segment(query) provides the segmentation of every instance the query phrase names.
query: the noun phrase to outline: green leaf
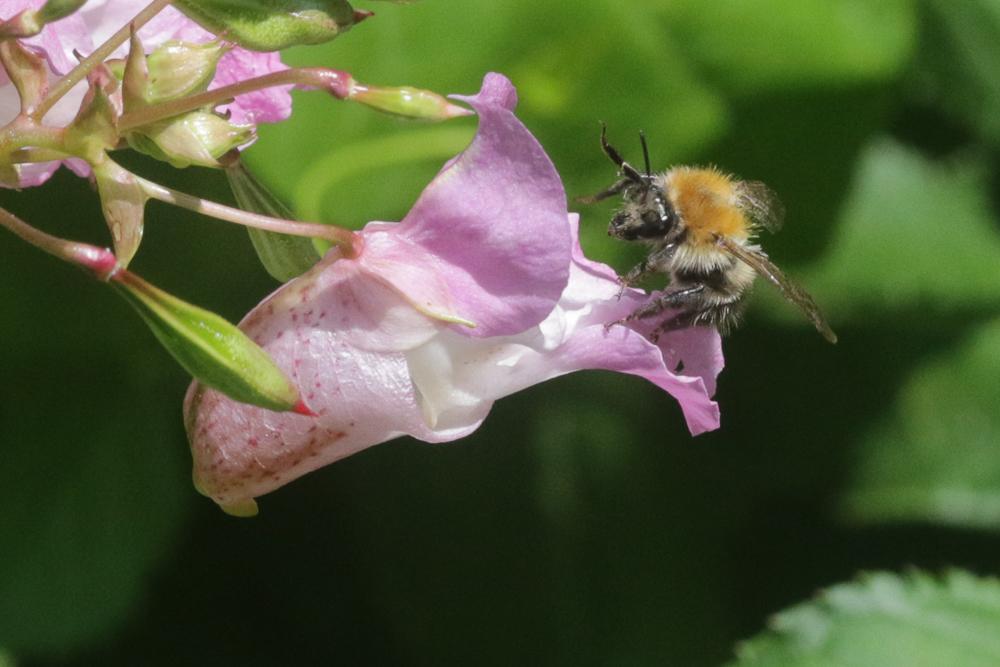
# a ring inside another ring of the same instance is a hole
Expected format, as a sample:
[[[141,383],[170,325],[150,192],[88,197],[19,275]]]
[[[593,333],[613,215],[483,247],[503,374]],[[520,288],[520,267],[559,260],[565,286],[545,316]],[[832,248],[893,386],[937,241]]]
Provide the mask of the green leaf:
[[[927,33],[923,42],[919,62],[911,82],[911,95],[925,104],[939,106],[976,130],[986,139],[995,143],[1000,141],[1000,3],[995,0],[965,0],[959,3],[948,0],[929,0],[923,4],[927,10]]]
[[[364,40],[339,40],[321,47],[288,51],[286,63],[304,66],[327,60],[346,70],[364,74],[364,80],[412,85],[445,93],[473,94],[478,90],[484,73],[493,70],[508,74],[519,89],[518,117],[537,135],[561,171],[571,196],[601,189],[614,177],[614,170],[598,148],[599,119],[631,141],[630,156],[638,150],[637,130],[645,128],[658,164],[693,158],[696,150],[723,135],[729,118],[723,101],[701,79],[645,3],[632,3],[627,11],[607,0],[574,4],[570,11],[558,4],[519,0],[500,3],[484,0],[466,0],[459,11],[450,3],[422,2],[402,7],[383,3]],[[399,220],[451,153],[432,156],[420,144],[438,141],[437,128],[411,127],[348,105],[333,109],[328,98],[312,93],[297,96],[295,116],[290,122],[260,128],[261,139],[246,156],[260,178],[293,205],[298,214],[310,219],[315,209],[303,205],[298,195],[320,204],[321,218],[352,226],[372,220]],[[317,182],[315,164],[335,165],[339,173],[349,169],[336,159],[364,146],[381,151],[381,142],[390,140],[408,154],[422,152],[428,156],[404,165],[391,154],[370,156],[380,164],[377,178],[361,170],[333,183],[322,192],[307,192],[299,184],[304,177]],[[452,40],[463,56],[439,47],[443,39]],[[472,136],[475,123],[459,120],[454,122]],[[519,35],[520,48],[510,49],[511,34]],[[316,141],[315,136],[332,137],[332,141]]]
[[[781,612],[772,619],[767,632],[739,646],[732,667],[842,667],[847,665],[889,667],[994,667],[1000,663],[1000,581],[993,578],[979,578],[963,571],[952,571],[939,578],[918,572],[904,576],[882,572],[863,575],[854,582],[837,585],[825,591],[814,600]]]
[[[316,264],[320,255],[312,241],[306,238],[281,234],[248,228],[248,232],[259,259],[270,275],[280,282],[285,282],[300,275]],[[260,183],[241,160],[225,170],[230,187],[240,208],[244,210],[283,219],[294,219],[293,212]]]
[[[849,489],[841,507],[850,520],[865,522],[904,521],[930,522],[995,530],[1000,529],[1000,355],[1000,319],[994,319],[953,350],[919,367],[902,387],[891,414],[864,435],[857,451]]]
[[[773,88],[855,85],[888,79],[899,74],[908,62],[916,44],[916,14],[913,0],[893,0],[875,3],[864,0],[750,0],[716,3],[709,10],[701,0],[661,1],[670,31],[688,54],[702,65],[712,77],[730,90],[756,95]]]
[[[831,240],[829,252],[811,269],[797,274],[800,282],[813,294],[835,325],[848,319],[864,323],[881,320],[891,325],[931,327],[948,325],[949,320],[941,315],[966,315],[976,312],[993,312],[1000,304],[1000,241],[987,193],[984,170],[976,160],[935,163],[889,139],[875,141],[863,154],[839,226]],[[781,310],[787,317],[796,315],[790,308]]]
[[[122,271],[114,275],[111,283],[139,313],[161,343],[187,371],[199,381],[224,393],[235,400],[277,411],[301,409],[298,391],[288,378],[267,354],[236,327],[217,315],[176,298],[127,271]]]
[[[357,20],[355,11],[346,0],[176,0],[175,6],[206,29],[246,48],[261,51],[275,51],[296,45],[315,44],[330,41],[351,27]]]
[[[178,417],[179,406],[165,399],[178,391],[177,380],[163,369],[117,349],[80,354],[50,345],[42,356],[24,355],[22,350],[0,351],[5,380],[0,390],[0,419],[3,429],[0,483],[0,644],[15,655],[32,656],[38,662],[63,662],[68,654],[103,640],[135,616],[135,607],[148,595],[151,575],[167,565],[191,505],[189,462]]]

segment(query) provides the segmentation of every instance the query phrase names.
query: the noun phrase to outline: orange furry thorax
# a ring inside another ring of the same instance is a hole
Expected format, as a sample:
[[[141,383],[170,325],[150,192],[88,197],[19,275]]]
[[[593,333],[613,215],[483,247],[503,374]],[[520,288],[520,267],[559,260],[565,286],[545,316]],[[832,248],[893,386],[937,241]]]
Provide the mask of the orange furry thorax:
[[[750,226],[744,213],[737,205],[737,194],[731,177],[714,168],[675,167],[664,175],[665,189],[674,208],[688,230],[690,242],[699,245],[714,245],[716,236],[740,239],[749,238]]]

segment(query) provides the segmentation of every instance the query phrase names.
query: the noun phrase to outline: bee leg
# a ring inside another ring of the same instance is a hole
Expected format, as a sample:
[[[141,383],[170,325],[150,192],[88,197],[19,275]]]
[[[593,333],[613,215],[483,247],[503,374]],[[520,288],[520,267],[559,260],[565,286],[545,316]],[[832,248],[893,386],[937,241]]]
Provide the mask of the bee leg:
[[[626,290],[650,274],[660,272],[665,272],[668,264],[677,250],[677,243],[669,243],[649,255],[641,262],[618,280],[622,286],[616,298],[620,300]]]
[[[735,301],[720,303],[707,308],[691,310],[682,312],[658,325],[650,334],[649,339],[655,343],[662,334],[695,326],[713,327],[723,336],[727,335],[735,329],[746,306],[746,300],[735,300]]]
[[[586,205],[594,204],[610,197],[615,196],[622,193],[630,182],[624,179],[610,186],[604,190],[592,195],[582,196],[575,197],[576,202]]]
[[[652,317],[670,309],[681,309],[698,301],[706,286],[702,284],[697,284],[671,292],[664,293],[646,303],[624,318],[605,325],[606,329],[618,324],[626,324],[634,320]]]
[[[699,318],[704,315],[704,311],[686,311],[664,321],[651,331],[648,337],[651,342],[656,343],[663,334],[691,327],[699,324]]]

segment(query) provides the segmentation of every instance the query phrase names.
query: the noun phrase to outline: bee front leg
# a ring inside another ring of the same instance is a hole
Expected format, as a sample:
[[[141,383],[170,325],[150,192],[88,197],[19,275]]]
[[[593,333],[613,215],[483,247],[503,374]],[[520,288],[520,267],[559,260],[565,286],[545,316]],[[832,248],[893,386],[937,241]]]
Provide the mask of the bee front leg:
[[[616,298],[620,300],[625,291],[652,273],[666,273],[670,262],[677,249],[677,243],[669,243],[649,255],[641,262],[619,279],[621,287]]]
[[[576,202],[586,205],[594,204],[613,196],[621,194],[630,182],[624,179],[617,182],[611,186],[593,195],[579,196],[575,198]]]
[[[605,325],[606,329],[619,324],[626,324],[634,320],[652,317],[672,309],[682,309],[698,301],[705,288],[704,284],[697,284],[688,287],[664,293],[649,301],[624,318]]]

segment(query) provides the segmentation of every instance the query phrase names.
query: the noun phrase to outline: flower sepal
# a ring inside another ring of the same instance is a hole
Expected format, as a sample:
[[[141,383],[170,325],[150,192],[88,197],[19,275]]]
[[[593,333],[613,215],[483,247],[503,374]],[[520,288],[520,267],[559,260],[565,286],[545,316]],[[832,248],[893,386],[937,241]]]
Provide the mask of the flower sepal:
[[[22,113],[28,113],[33,106],[43,98],[48,89],[48,71],[44,59],[21,44],[17,39],[2,39],[0,43],[0,61],[9,78],[14,85],[20,99],[20,108]]]
[[[279,412],[290,411],[308,415],[310,411],[301,400],[298,390],[289,378],[261,348],[235,326],[216,314],[188,303],[158,288],[127,270],[120,270],[113,274],[109,282],[136,310],[163,346],[197,381],[224,393],[235,400]]]
[[[142,238],[144,225],[144,208],[148,198],[134,174],[123,168],[106,156],[92,167],[101,202],[102,211],[111,234],[116,256],[121,266],[127,266],[137,251]]]
[[[121,95],[119,82],[107,66],[101,64],[89,74],[87,79],[89,87],[74,121],[66,128],[65,143],[67,152],[80,157],[92,164],[103,161],[105,151],[115,149],[119,142],[118,121],[122,111]]]

